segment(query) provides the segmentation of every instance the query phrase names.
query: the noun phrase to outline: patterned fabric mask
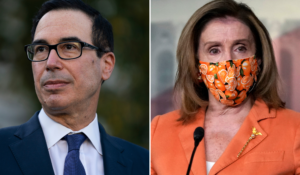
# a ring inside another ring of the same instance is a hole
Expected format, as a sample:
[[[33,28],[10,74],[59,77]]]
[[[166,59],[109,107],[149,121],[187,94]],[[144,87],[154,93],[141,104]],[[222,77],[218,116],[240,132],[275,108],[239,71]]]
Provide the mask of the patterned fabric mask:
[[[248,58],[235,60],[231,60],[213,63],[207,62],[199,61],[199,78],[200,82],[204,82],[206,86],[217,100],[223,104],[230,106],[235,106],[241,104],[246,98],[254,87],[257,81],[258,66],[257,59],[253,56]]]

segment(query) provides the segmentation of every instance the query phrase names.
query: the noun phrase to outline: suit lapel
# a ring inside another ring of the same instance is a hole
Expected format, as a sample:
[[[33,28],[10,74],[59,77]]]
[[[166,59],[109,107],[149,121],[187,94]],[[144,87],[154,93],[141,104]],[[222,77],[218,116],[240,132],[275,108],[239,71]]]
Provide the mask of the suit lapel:
[[[101,137],[101,143],[103,151],[103,155],[104,169],[105,175],[117,175],[115,174],[130,175],[131,173],[132,161],[123,157],[122,152],[125,150],[120,145],[114,142],[114,138],[108,135],[105,131],[101,124],[99,124],[100,133]]]
[[[237,133],[231,141],[222,155],[212,168],[209,174],[209,175],[213,175],[216,174],[239,159],[240,158],[248,153],[261,143],[268,135],[267,134],[260,125],[259,122],[260,121],[267,118],[272,118],[276,116],[276,111],[274,110],[269,111],[268,108],[265,103],[259,100],[256,100],[256,101],[242,125],[238,132]],[[252,128],[255,127],[259,133],[260,131],[262,135],[257,136],[249,142],[242,153],[238,159],[237,155],[242,149],[250,137],[252,133]]]
[[[178,135],[185,154],[187,164],[186,169],[187,170],[191,157],[194,147],[194,141],[193,134],[196,128],[200,126],[203,127],[204,125],[205,112],[205,108],[200,108],[199,112],[197,113],[195,122],[192,122],[186,125],[183,125],[181,130]],[[191,170],[190,174],[194,174],[195,175],[199,174],[203,175],[206,174],[206,163],[205,148],[204,139],[203,139],[198,146],[198,147],[195,153],[193,163],[192,162]]]
[[[39,122],[38,117],[39,112],[36,112],[32,118],[27,122],[19,127],[19,128],[15,134],[20,140],[10,145],[9,146],[24,175],[40,174],[47,175],[54,175],[54,173],[46,143],[42,129]]]

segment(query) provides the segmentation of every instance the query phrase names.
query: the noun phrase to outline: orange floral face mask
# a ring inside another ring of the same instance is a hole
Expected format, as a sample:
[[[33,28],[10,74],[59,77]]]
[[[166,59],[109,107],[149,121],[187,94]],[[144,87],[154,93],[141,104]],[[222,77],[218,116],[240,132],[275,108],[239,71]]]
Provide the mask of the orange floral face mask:
[[[235,60],[231,60],[213,63],[207,62],[199,61],[199,78],[200,82],[204,82],[206,86],[216,99],[223,104],[230,106],[236,106],[240,104],[245,100],[249,93],[254,87],[257,81],[258,66],[257,59],[253,56],[248,58]]]

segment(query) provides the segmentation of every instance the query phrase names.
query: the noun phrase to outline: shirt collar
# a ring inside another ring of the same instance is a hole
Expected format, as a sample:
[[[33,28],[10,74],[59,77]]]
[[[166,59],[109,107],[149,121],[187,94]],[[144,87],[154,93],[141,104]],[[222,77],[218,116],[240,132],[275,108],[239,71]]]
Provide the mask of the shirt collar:
[[[100,155],[102,155],[102,151],[100,139],[100,132],[98,123],[97,118],[97,114],[95,114],[95,118],[94,119],[89,125],[82,129],[78,131],[73,131],[70,129],[56,122],[49,117],[47,115],[42,108],[41,110],[38,117],[45,137],[48,149],[49,149],[53,146],[66,135],[69,134],[83,133],[88,137],[92,144]]]

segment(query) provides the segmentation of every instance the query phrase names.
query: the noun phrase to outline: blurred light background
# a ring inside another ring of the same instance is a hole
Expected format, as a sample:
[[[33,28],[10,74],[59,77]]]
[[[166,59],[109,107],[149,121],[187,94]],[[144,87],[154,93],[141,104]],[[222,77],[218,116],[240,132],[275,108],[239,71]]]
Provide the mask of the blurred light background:
[[[210,0],[152,0],[151,3],[151,117],[171,111],[178,108],[173,101],[173,89],[177,67],[176,56],[176,48],[179,37],[184,26],[193,13]],[[300,1],[298,0],[237,0],[237,2],[242,2],[248,5],[267,28],[272,39],[274,48],[277,65],[282,82],[283,89],[280,93],[282,98],[286,103],[286,107],[296,111],[300,112],[300,51]]]
[[[110,21],[113,27],[115,46],[116,65],[111,78],[104,83],[101,90],[99,103],[97,112],[99,117],[99,121],[103,124],[108,133],[142,146],[149,149],[149,0],[133,0],[129,1],[117,0],[83,0],[83,1],[100,11],[104,17]],[[41,106],[36,96],[34,87],[31,67],[31,63],[26,57],[24,50],[24,45],[31,43],[30,36],[30,32],[32,24],[32,19],[44,1],[40,0],[0,0],[0,128],[21,124],[25,122],[33,115],[35,111],[40,110]]]

